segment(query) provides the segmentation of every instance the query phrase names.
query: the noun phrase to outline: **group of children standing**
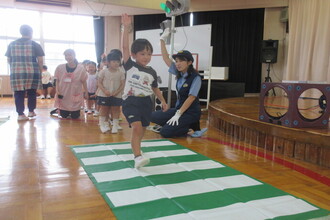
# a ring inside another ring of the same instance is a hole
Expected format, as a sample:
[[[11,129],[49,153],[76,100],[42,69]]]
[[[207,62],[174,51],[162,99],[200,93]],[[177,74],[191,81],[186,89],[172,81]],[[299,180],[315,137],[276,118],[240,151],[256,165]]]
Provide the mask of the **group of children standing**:
[[[97,74],[97,70],[96,63],[90,61],[86,65],[86,69],[88,74],[87,83],[88,94],[87,103],[87,113],[90,114],[92,113],[92,106],[95,105],[94,116],[99,116],[99,124],[101,132],[105,133],[111,130],[111,133],[116,133],[123,128],[119,125],[120,109],[122,102],[122,96],[125,83],[125,71],[122,66],[122,54],[120,50],[114,49],[104,58],[104,67],[102,67]],[[110,128],[110,121],[112,125],[112,128]]]

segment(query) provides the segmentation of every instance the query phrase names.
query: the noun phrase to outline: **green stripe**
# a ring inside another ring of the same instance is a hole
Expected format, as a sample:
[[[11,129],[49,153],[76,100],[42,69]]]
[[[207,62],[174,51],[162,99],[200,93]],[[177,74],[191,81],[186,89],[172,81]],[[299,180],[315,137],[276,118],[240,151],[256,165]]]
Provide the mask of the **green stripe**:
[[[173,198],[174,201],[182,207],[187,212],[188,212],[196,210],[209,209],[227,206],[239,202],[239,200],[231,195],[223,191],[214,191],[216,192],[211,192],[194,195]]]
[[[106,156],[111,155],[115,155],[115,153],[110,150],[107,150],[105,151],[90,152],[84,153],[77,153],[76,156],[81,159],[85,158],[94,157]]]
[[[104,193],[108,192],[112,192],[125,190],[141,188],[142,187],[151,186],[153,185],[150,181],[145,178],[141,177],[136,177],[132,178],[124,180],[113,181],[109,182],[97,183],[95,184],[95,181],[94,183],[97,187],[98,188],[100,192],[104,192]]]
[[[243,203],[253,200],[257,200],[261,199],[274,197],[288,195],[290,195],[286,193],[269,185],[265,184],[261,185],[252,186],[237,188],[225,189],[224,191],[232,195],[238,199],[240,200],[238,201],[245,202]]]
[[[118,170],[126,168],[131,168],[134,166],[133,161],[128,161],[126,162],[122,161],[118,161],[120,162],[116,162],[105,164],[94,165],[84,166],[85,171],[88,173],[93,173],[100,172],[111,171]]]
[[[148,219],[165,216],[179,214],[184,212],[177,204],[169,199],[163,199],[155,201],[154,201],[143,203],[142,203],[135,205],[113,208],[113,210],[117,218],[123,220],[143,220]]]

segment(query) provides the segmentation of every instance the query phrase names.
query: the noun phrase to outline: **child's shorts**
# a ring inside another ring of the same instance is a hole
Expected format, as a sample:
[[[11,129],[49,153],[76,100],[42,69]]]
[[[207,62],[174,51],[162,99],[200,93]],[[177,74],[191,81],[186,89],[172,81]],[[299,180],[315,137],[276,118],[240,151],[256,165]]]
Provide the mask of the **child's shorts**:
[[[46,89],[50,87],[53,87],[52,83],[49,82],[48,84],[42,84],[44,90],[45,89]]]
[[[104,97],[98,96],[97,100],[97,104],[99,105],[108,106],[121,106],[123,102],[124,101],[120,98],[112,97]]]
[[[96,96],[93,96],[96,94],[94,93],[88,93],[88,100],[96,100]],[[91,97],[92,95],[93,97]]]
[[[150,125],[152,109],[152,102],[150,97],[136,97],[131,96],[129,97],[123,101],[122,110],[129,124],[130,124],[137,121],[141,121],[143,127],[146,127]]]

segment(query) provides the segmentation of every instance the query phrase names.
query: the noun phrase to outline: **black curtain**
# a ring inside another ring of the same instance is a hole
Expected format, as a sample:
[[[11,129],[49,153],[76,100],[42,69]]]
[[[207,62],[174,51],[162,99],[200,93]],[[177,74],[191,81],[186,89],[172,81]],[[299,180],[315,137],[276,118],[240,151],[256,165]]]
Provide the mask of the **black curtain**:
[[[97,59],[97,63],[100,63],[101,61],[101,56],[104,52],[105,45],[104,40],[105,42],[104,36],[105,32],[104,27],[104,17],[97,16],[93,16],[94,24],[94,29],[95,43],[96,55]]]
[[[170,17],[166,17],[165,13],[161,14],[145,15],[138,15],[134,16],[134,30],[137,31],[155,29],[159,29],[160,27],[160,23],[164,21],[165,20],[171,20],[171,18]],[[176,27],[185,26],[189,26],[189,19],[190,13],[186,13],[186,14],[179,16],[176,17]]]
[[[261,52],[261,43],[263,39],[264,13],[264,9],[249,9],[245,10],[237,10],[206,12],[194,12],[194,25],[208,24],[212,24],[211,44],[213,47],[213,55],[212,66],[225,66],[229,67],[229,78],[228,82],[241,82],[245,83],[245,92],[250,93],[260,92],[261,72],[260,54]],[[136,31],[154,29],[160,28],[159,24],[163,21],[167,19],[164,12],[164,14],[134,16],[134,30]],[[188,26],[190,19],[190,13],[189,13],[176,17],[176,26]]]
[[[225,66],[229,67],[229,82],[245,82],[245,92],[251,93],[260,92],[261,70],[260,56],[261,50],[261,43],[263,39],[264,13],[264,9],[248,9],[246,10],[237,10],[209,12],[200,12],[194,13],[194,25],[208,24],[212,24],[211,44],[213,47],[213,66]]]
[[[160,23],[165,20],[169,19],[171,19],[166,17],[165,13],[161,14],[145,15],[138,15],[134,16],[134,31],[150,30],[151,29],[160,29]],[[134,39],[135,37],[135,33],[134,34]]]

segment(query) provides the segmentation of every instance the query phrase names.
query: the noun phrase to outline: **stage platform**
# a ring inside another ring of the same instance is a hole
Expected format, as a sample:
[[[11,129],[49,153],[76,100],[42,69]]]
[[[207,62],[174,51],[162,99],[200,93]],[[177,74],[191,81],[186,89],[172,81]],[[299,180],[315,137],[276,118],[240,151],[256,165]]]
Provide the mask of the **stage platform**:
[[[209,104],[209,124],[225,133],[238,139],[256,146],[260,148],[282,154],[289,157],[294,158],[330,168],[330,130],[329,126],[326,128],[303,128],[299,129],[286,127],[274,124],[262,122],[258,120],[259,112],[259,97],[240,97],[238,98],[231,98],[216,100]]]

